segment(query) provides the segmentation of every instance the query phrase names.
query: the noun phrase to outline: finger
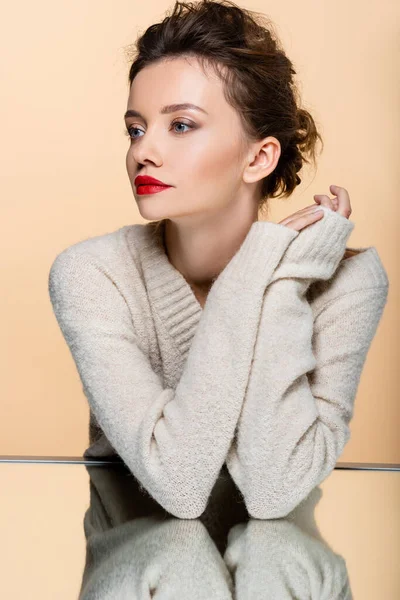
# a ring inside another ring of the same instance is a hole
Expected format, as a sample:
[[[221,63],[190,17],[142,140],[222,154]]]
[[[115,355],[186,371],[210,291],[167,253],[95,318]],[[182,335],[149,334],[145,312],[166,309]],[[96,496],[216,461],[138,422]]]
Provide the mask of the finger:
[[[320,208],[314,204],[313,204],[297,211],[291,215],[290,215],[284,219],[279,223],[284,224],[285,224],[305,214],[311,213],[317,209]]]
[[[352,210],[350,202],[350,198],[348,192],[345,188],[338,186],[334,185],[330,185],[330,190],[336,197],[338,207],[337,212],[347,218],[352,214]]]
[[[320,200],[319,204],[321,204],[333,210],[334,206],[331,199],[326,195],[321,194],[317,195],[314,195],[314,198]]]
[[[317,221],[323,218],[324,214],[324,210],[315,210],[292,219],[285,223],[281,223],[297,231],[299,231],[303,229]]]
[[[330,200],[330,204],[331,202],[330,208],[334,210],[335,211],[337,211],[338,207],[338,199],[339,198],[335,197],[331,199]],[[316,203],[320,205],[321,203],[321,195],[315,195],[314,198]]]
[[[330,200],[333,204],[334,210],[336,211],[338,207],[338,201],[336,197]],[[316,204],[321,205],[321,202],[320,197],[321,196],[317,195],[313,197],[315,198],[314,199],[316,203]]]

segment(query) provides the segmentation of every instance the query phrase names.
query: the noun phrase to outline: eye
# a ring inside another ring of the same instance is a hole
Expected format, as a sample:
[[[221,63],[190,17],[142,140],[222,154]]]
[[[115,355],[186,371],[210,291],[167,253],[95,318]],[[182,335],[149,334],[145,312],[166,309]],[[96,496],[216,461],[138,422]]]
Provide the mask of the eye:
[[[137,136],[132,138],[134,130],[135,131],[143,131],[137,127],[131,126],[124,130],[124,134],[129,137],[130,137],[131,140],[136,139],[137,139]],[[189,130],[194,129],[194,126],[188,124],[180,121],[176,121],[171,124],[172,128],[176,125],[182,125],[189,128]],[[174,130],[178,135],[182,135],[188,131],[184,130],[186,131],[178,131]]]
[[[132,139],[136,139],[131,137],[133,131],[138,130],[140,130],[136,127],[130,126],[132,127],[127,128],[124,130],[124,134]]]
[[[176,121],[172,123],[172,127],[174,127],[174,125],[184,125],[185,127],[189,127],[189,129],[190,129],[194,128],[192,126],[180,121]],[[178,134],[182,134],[187,132],[186,131],[177,131]]]

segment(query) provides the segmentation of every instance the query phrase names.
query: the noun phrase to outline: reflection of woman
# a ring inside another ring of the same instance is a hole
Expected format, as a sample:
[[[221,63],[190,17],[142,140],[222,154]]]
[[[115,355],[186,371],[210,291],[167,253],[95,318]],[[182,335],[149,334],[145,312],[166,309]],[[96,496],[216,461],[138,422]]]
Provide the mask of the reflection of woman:
[[[298,172],[314,151],[318,135],[312,115],[298,105],[293,66],[263,20],[229,2],[200,2],[194,5],[176,2],[173,14],[148,29],[137,42],[138,55],[132,61],[126,125],[130,139],[126,166],[140,214],[151,223],[125,226],[111,233],[80,241],[57,255],[50,272],[49,290],[57,320],[77,366],[91,410],[90,445],[86,457],[117,453],[147,492],[171,514],[185,519],[200,516],[217,489],[222,498],[225,482],[232,477],[253,517],[272,518],[287,515],[333,468],[348,438],[358,380],[387,299],[388,277],[375,247],[353,249],[356,255],[345,258],[346,243],[354,225],[347,191],[337,186],[330,187],[336,199],[317,197],[321,211],[310,205],[279,223],[258,220],[259,211],[267,206],[267,198],[290,195],[301,181]],[[139,177],[153,177],[169,187],[147,186]],[[201,108],[185,108],[182,103],[191,103]]]
[[[303,528],[296,518],[278,519],[264,521],[253,519],[235,526],[229,531],[227,546],[223,553],[219,552],[209,534],[199,519],[187,520],[150,515],[123,521],[119,517],[120,497],[126,505],[126,493],[120,494],[100,481],[104,476],[108,479],[112,469],[91,467],[91,475],[96,475],[98,495],[92,495],[90,519],[85,519],[86,530],[89,534],[86,549],[86,558],[78,600],[98,598],[190,598],[194,600],[270,599],[288,600],[308,598],[322,600],[352,600],[352,594],[346,560]],[[109,522],[108,506],[112,511],[112,527]]]

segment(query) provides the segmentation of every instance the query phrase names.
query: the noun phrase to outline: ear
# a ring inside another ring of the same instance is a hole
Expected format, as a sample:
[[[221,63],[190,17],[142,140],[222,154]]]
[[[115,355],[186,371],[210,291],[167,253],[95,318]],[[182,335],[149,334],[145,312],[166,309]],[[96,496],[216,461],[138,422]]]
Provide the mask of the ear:
[[[268,176],[276,168],[281,154],[281,149],[280,142],[275,138],[270,136],[251,145],[248,154],[248,163],[244,170],[243,177],[244,181],[251,183],[256,182]]]

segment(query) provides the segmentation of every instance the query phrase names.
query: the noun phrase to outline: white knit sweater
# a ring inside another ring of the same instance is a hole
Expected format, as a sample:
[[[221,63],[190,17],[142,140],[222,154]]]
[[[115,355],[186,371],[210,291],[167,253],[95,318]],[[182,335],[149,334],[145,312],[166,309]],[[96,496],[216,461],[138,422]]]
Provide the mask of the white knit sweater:
[[[285,516],[332,471],[350,435],[349,425],[361,372],[387,300],[388,277],[375,247],[359,248],[360,254],[342,260],[354,223],[324,206],[324,217],[299,232],[272,222],[258,221],[253,223],[242,245],[213,284],[203,310],[186,279],[170,264],[162,242],[163,228],[154,223],[128,225],[110,233],[83,240],[65,249],[54,259],[49,276],[49,292],[56,318],[75,362],[91,410],[90,445],[84,456],[119,455],[146,491],[172,515],[182,518],[195,518],[202,514],[225,467],[244,497],[249,515],[263,520]]]

